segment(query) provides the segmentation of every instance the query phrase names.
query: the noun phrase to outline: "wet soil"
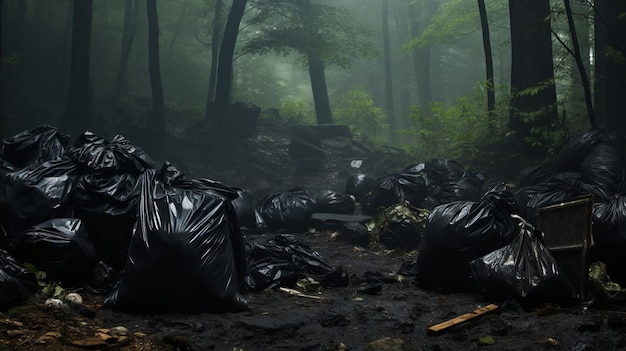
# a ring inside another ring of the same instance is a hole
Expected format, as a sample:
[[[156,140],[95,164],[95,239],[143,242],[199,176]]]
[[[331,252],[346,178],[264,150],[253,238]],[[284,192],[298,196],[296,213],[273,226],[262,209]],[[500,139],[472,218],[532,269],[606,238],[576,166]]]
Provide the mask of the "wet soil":
[[[147,314],[126,313],[100,308],[105,296],[78,289],[84,300],[83,305],[52,308],[44,306],[46,296],[35,294],[25,304],[0,314],[0,350],[114,350],[133,351],[172,350],[325,350],[475,350],[485,348],[495,350],[626,350],[626,303],[583,303],[566,306],[548,303],[526,311],[515,301],[487,301],[478,293],[447,293],[422,289],[410,278],[397,274],[402,265],[414,259],[417,252],[390,251],[381,246],[363,247],[337,240],[331,232],[319,230],[292,234],[320,253],[327,263],[342,267],[349,277],[349,286],[286,290],[269,290],[256,293],[244,292],[250,310],[235,313]],[[343,190],[347,177],[356,170],[349,165],[353,159],[363,160],[362,172],[376,176],[397,171],[408,164],[396,150],[366,151],[343,139],[325,141],[326,156],[318,172],[301,173],[287,154],[289,139],[288,127],[260,126],[258,135],[244,140],[227,141],[219,145],[189,135],[185,126],[172,126],[170,160],[188,173],[190,177],[207,177],[250,191],[258,197],[270,191],[280,191],[299,186],[314,192],[321,189]],[[472,311],[493,302],[498,306],[496,310],[450,328],[439,334],[428,333],[429,327]],[[361,289],[369,278],[374,278],[383,285],[379,292]],[[275,233],[246,234],[249,242],[265,242]]]

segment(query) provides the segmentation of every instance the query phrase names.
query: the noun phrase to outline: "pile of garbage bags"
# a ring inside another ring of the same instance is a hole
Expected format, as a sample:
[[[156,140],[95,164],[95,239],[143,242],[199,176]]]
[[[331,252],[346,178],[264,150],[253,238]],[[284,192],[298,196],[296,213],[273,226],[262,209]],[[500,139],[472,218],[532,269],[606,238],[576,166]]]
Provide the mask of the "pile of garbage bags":
[[[497,183],[485,189],[485,176],[465,169],[453,160],[435,159],[409,165],[399,172],[376,177],[356,172],[347,179],[344,192],[327,189],[312,194],[303,187],[270,193],[255,201],[248,191],[205,178],[187,179],[184,173],[168,162],[158,165],[140,148],[119,134],[110,140],[86,131],[70,145],[70,138],[51,126],[39,126],[4,140],[0,160],[0,311],[20,303],[38,288],[34,272],[24,269],[26,264],[46,273],[48,279],[74,286],[84,286],[105,296],[103,307],[127,311],[239,311],[248,308],[242,292],[294,286],[299,279],[309,278],[328,286],[347,286],[347,275],[340,265],[329,264],[318,252],[289,233],[305,233],[313,226],[340,232],[339,237],[361,246],[382,245],[388,248],[415,252],[415,261],[401,268],[402,275],[413,274],[418,287],[449,291],[477,289],[488,297],[513,297],[525,302],[572,297],[572,285],[567,282],[543,240],[545,234],[535,228],[539,208],[587,194],[593,194],[593,236],[592,259],[605,262],[609,276],[625,283],[626,217],[626,140],[604,130],[590,130],[565,145],[556,160],[525,171],[516,185]],[[267,242],[249,242],[246,237],[260,233],[275,233]]]

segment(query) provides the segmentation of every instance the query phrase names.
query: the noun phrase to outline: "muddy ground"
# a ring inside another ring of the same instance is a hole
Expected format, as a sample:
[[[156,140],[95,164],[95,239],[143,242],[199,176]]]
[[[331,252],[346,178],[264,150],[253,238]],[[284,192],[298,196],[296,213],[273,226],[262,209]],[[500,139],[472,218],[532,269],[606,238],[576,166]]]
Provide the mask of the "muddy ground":
[[[626,350],[626,303],[593,301],[571,305],[544,304],[532,309],[524,309],[515,301],[488,301],[475,292],[447,293],[420,289],[411,278],[397,275],[401,266],[415,258],[416,252],[389,251],[380,246],[364,247],[337,240],[330,232],[319,230],[292,234],[318,252],[330,265],[341,266],[350,279],[347,287],[312,287],[290,291],[272,290],[255,293],[244,292],[250,310],[235,313],[149,314],[124,313],[100,308],[105,296],[75,289],[85,299],[82,306],[52,308],[44,306],[45,296],[37,293],[23,305],[0,314],[0,350],[122,350],[126,351],[177,350],[436,350],[472,350],[485,348],[493,350]],[[250,139],[226,142],[220,146],[199,138],[188,137],[185,126],[172,126],[172,152],[166,157],[194,177],[207,177],[251,191],[257,198],[271,191],[282,191],[300,185],[313,192],[325,188],[343,192],[347,177],[356,170],[350,167],[350,160],[363,159],[362,172],[376,176],[397,171],[408,164],[396,151],[367,152],[344,139],[326,141],[327,156],[318,172],[300,173],[287,154],[289,135],[285,127],[261,126],[258,134]],[[434,335],[426,331],[429,327],[472,311],[494,302],[498,309]],[[247,234],[249,242],[266,242],[275,233]],[[364,289],[371,278],[383,285],[379,292]]]

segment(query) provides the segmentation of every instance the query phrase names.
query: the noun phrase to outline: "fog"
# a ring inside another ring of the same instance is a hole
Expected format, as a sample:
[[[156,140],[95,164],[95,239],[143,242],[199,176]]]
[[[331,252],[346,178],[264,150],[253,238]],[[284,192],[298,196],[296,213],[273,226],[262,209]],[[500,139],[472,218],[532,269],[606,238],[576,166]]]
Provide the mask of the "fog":
[[[321,61],[333,123],[346,124],[373,147],[387,144],[405,148],[424,157],[449,157],[470,164],[480,158],[481,151],[498,143],[494,139],[485,144],[486,121],[498,127],[494,135],[505,140],[517,126],[511,122],[511,93],[541,86],[543,79],[512,89],[512,34],[508,1],[485,0],[488,28],[482,28],[477,3],[460,0],[363,0],[307,1],[249,0],[240,23],[234,50],[229,102],[243,101],[260,107],[262,120],[267,109],[279,109],[281,119],[294,123],[311,124],[330,121],[320,117],[320,106],[312,93],[311,52]],[[67,111],[71,66],[73,1],[65,0],[2,0],[2,108],[3,138],[40,124],[57,125]],[[90,128],[96,129],[122,109],[134,118],[122,119],[122,123],[142,123],[142,110],[149,110],[153,94],[149,72],[147,1],[117,1],[93,0],[89,58]],[[216,16],[216,0],[157,0],[160,67],[166,124],[203,120],[207,117],[212,64],[218,56],[212,56],[212,48],[223,43],[223,30],[233,1],[221,1],[222,11]],[[562,135],[540,143],[556,145],[589,126],[580,76],[571,52],[571,42],[562,3],[553,1],[550,8],[552,71],[556,97],[543,101],[553,105],[553,115],[561,119]],[[594,27],[591,4],[575,5],[574,13],[587,74],[593,74]],[[124,28],[134,34],[127,64],[127,88],[116,92],[116,83],[120,70]],[[484,30],[489,32],[494,81],[487,85]],[[491,112],[487,111],[487,91],[495,91],[496,105]],[[542,95],[528,90],[526,96]],[[533,76],[532,70],[520,75]],[[469,148],[479,149],[468,155]],[[221,26],[213,26],[219,18]]]

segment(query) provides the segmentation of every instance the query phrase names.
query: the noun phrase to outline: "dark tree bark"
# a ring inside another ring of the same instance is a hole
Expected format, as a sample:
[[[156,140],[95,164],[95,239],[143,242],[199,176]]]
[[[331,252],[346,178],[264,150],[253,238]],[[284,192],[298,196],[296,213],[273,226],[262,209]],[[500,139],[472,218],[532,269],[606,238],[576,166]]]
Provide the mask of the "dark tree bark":
[[[492,53],[490,39],[490,34],[487,15],[484,0],[478,0],[478,5],[481,21],[483,45],[485,56],[486,77],[487,83],[487,108],[490,115],[491,115],[495,108],[494,74],[493,65]]]
[[[382,20],[383,42],[384,65],[385,69],[385,103],[387,119],[389,124],[389,142],[393,144],[395,141],[397,132],[397,128],[394,113],[394,105],[392,77],[390,45],[389,32],[388,15],[388,0],[382,0]]]
[[[588,119],[592,128],[598,128],[598,125],[596,121],[592,103],[590,84],[587,75],[581,56],[581,52],[575,27],[571,8],[569,0],[564,0],[564,3],[567,17],[570,35],[574,50],[573,52],[583,86],[588,116]]]
[[[509,0],[510,16],[511,46],[512,65],[511,70],[511,84],[513,95],[511,103],[511,111],[509,119],[509,128],[515,132],[511,142],[512,152],[519,154],[523,160],[534,163],[545,158],[548,142],[536,129],[548,131],[553,123],[557,118],[556,97],[553,68],[549,2],[544,0]],[[527,89],[535,90],[530,94]]]
[[[128,62],[134,40],[136,29],[138,10],[138,0],[125,0],[125,5],[123,29],[121,42],[120,61],[117,74],[113,97],[113,103],[118,104],[120,97],[128,94]]]
[[[238,35],[240,23],[244,13],[247,2],[247,0],[233,0],[225,26],[219,53],[216,86],[214,103],[210,121],[212,122],[211,129],[214,136],[221,137],[225,136],[227,130],[228,118],[228,107],[231,99],[232,79],[234,50]]]
[[[71,134],[78,134],[92,127],[91,122],[90,55],[92,12],[92,0],[75,0],[73,10],[72,40],[71,49],[70,83],[67,102],[65,112],[59,123],[60,128]]]
[[[310,52],[307,56],[309,73],[310,77],[315,109],[317,118],[317,124],[329,124],[333,123],[325,76],[325,67],[323,61],[315,56]]]
[[[211,55],[211,63],[209,81],[208,91],[205,106],[205,111],[204,115],[206,121],[211,114],[211,112],[215,96],[215,90],[219,57],[220,41],[223,29],[223,0],[215,0],[214,15],[212,30]]]
[[[428,112],[428,106],[432,101],[430,70],[430,45],[424,47],[415,49],[412,56],[416,79],[418,97],[419,101],[419,105],[424,112]],[[410,2],[407,4],[408,8],[408,12],[411,19],[410,24],[411,36],[415,37],[420,34],[419,15],[416,3]]]
[[[164,98],[160,70],[159,37],[159,26],[156,0],[146,0],[147,9],[148,27],[149,74],[151,83],[152,97],[152,108],[151,115],[152,127],[159,138],[165,138],[164,105]]]
[[[595,1],[595,8],[595,67],[596,83],[594,91],[595,97],[595,106],[596,116],[603,121],[606,129],[626,135],[626,118],[623,117],[626,110],[626,60],[626,21],[623,16],[626,11],[626,1]]]

